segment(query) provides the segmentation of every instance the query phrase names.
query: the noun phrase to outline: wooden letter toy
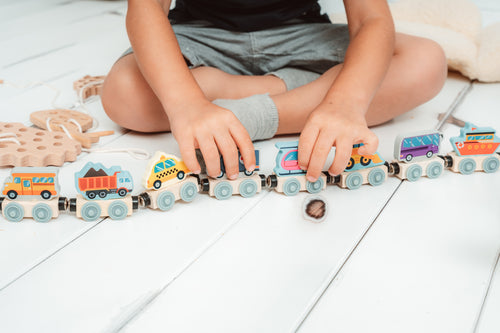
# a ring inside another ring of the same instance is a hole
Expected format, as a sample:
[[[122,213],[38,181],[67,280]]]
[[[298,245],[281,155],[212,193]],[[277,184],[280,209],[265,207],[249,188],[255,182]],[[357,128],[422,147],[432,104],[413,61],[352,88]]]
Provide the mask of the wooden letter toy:
[[[59,196],[59,185],[57,180],[58,170],[54,168],[17,167],[12,170],[11,175],[6,179],[3,187],[2,194],[6,195],[1,204],[2,214],[8,221],[17,222],[21,221],[24,217],[30,217],[39,222],[47,222],[54,218],[58,217],[60,210],[66,210],[67,199]]]
[[[326,188],[326,184],[330,182],[330,176],[326,173],[322,174],[316,182],[310,182],[306,180],[306,171],[301,169],[298,164],[298,141],[291,141],[289,142],[279,142],[274,145],[280,150],[277,152],[275,168],[273,169],[274,173],[267,178],[267,183],[268,187],[280,193],[290,196],[296,195],[299,191],[306,191],[310,193],[317,193]]]
[[[80,142],[84,148],[90,148],[93,143],[97,143],[100,137],[114,134],[114,131],[102,131],[98,132],[84,133],[92,127],[93,121],[92,117],[79,111],[62,109],[36,111],[30,115],[30,121],[35,125],[40,128],[52,131],[65,133],[65,129],[70,134],[72,138]]]
[[[0,122],[0,166],[24,166],[41,167],[51,165],[56,166],[60,166],[67,161],[71,162],[76,160],[77,156],[81,153],[81,145],[78,141],[70,140],[64,133],[53,132],[27,127],[20,123],[10,123]]]
[[[397,161],[390,162],[390,173],[403,180],[407,179],[410,181],[416,181],[422,176],[426,176],[429,178],[436,178],[440,176],[444,168],[444,160],[436,156],[439,152],[442,135],[437,131],[420,131],[422,132],[413,133],[409,135],[401,135],[396,138],[394,148],[394,157]]]
[[[388,174],[388,163],[383,160],[377,151],[374,155],[358,155],[358,149],[364,144],[354,144],[350,160],[344,172],[342,172],[339,176],[334,178],[332,182],[337,184],[342,188],[357,189],[364,184],[370,184],[373,186],[381,185],[385,180]]]
[[[86,221],[94,221],[100,217],[110,217],[115,220],[120,220],[132,214],[132,211],[138,208],[138,197],[127,196],[133,189],[133,180],[131,174],[127,171],[122,171],[120,166],[114,166],[110,168],[105,168],[102,164],[98,163],[88,162],[81,171],[75,173],[75,182],[76,188],[79,193],[76,199],[70,199],[70,211],[75,212],[78,218],[82,218]]]

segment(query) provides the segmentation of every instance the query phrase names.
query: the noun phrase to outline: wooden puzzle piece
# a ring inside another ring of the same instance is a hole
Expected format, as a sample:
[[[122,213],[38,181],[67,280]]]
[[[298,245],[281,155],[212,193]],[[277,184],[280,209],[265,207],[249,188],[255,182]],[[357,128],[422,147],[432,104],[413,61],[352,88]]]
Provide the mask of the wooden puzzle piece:
[[[100,95],[102,90],[103,82],[106,76],[91,76],[87,75],[82,78],[74,82],[73,87],[77,94],[82,96],[84,100],[91,96]]]
[[[0,143],[0,166],[60,166],[65,162],[70,162],[75,161],[77,157],[81,152],[81,143],[70,139],[65,135],[59,132],[50,132],[43,130],[24,126],[22,123],[12,123],[0,122],[0,133],[3,137]],[[9,137],[13,140],[8,141]]]
[[[114,131],[104,131],[88,133],[83,133],[92,127],[93,121],[92,117],[84,113],[74,110],[58,109],[33,112],[30,116],[30,121],[35,125],[40,128],[52,131],[60,132],[64,132],[64,128],[68,131],[71,137],[79,141],[84,148],[90,148],[92,143],[97,143],[100,137],[114,134]]]

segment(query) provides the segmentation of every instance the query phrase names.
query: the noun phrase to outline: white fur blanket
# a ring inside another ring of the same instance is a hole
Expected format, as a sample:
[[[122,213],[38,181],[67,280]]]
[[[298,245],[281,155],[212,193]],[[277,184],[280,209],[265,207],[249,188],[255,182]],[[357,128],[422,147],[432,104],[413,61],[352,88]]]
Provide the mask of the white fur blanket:
[[[391,9],[397,31],[399,32],[432,39],[441,45],[445,52],[450,70],[455,70],[470,78],[485,82],[500,82],[500,22],[482,28],[481,14],[476,5],[469,0],[402,0],[391,5]],[[333,13],[332,22],[346,22],[345,13]]]

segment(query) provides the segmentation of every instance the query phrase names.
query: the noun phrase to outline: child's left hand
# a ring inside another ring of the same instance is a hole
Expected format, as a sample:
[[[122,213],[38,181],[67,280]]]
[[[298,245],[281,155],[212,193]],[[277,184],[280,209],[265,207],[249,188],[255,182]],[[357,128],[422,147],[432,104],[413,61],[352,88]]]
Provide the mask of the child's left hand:
[[[365,119],[364,112],[354,105],[344,100],[339,102],[331,103],[321,103],[310,115],[300,136],[298,151],[298,161],[299,165],[303,170],[307,170],[307,180],[313,182],[318,179],[332,146],[336,147],[334,160],[328,171],[332,175],[338,175],[344,170],[350,159],[353,144],[364,143],[364,145],[359,149],[359,153],[363,155],[371,155],[376,152],[378,145],[378,138],[368,127]]]

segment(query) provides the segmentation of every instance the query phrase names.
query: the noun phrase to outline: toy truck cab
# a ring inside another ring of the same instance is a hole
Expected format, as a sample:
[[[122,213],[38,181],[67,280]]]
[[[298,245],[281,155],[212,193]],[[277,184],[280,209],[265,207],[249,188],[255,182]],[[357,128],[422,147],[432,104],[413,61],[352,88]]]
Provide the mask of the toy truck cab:
[[[133,187],[133,179],[129,171],[120,171],[115,173],[115,174],[117,178],[117,192],[122,198],[127,193],[132,191]]]

